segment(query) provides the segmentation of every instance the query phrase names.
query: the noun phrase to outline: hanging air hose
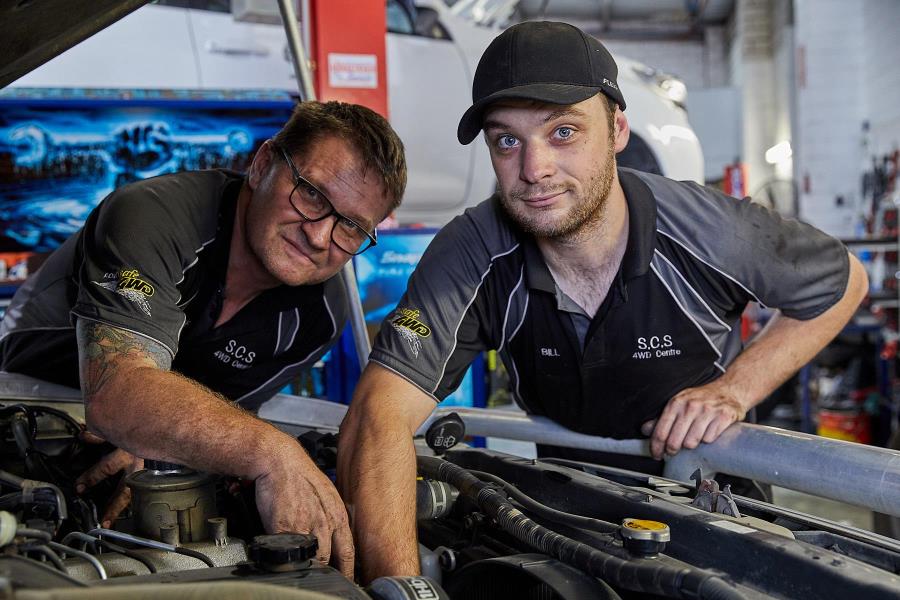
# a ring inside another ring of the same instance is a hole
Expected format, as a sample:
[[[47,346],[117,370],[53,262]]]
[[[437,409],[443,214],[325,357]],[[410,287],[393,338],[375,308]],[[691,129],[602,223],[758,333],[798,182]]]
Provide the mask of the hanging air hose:
[[[498,490],[457,465],[435,457],[417,456],[418,469],[424,476],[448,483],[475,502],[481,510],[495,521],[497,526],[529,546],[623,589],[678,598],[698,598],[712,600],[737,600],[745,598],[742,594],[717,576],[698,570],[672,567],[655,561],[630,561],[611,555],[547,529],[527,517],[504,497]]]

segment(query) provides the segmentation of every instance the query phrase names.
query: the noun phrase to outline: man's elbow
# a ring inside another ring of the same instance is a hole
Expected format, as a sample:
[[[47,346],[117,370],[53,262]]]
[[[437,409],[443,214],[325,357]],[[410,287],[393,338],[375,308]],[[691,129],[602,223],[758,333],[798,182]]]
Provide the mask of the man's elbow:
[[[854,310],[856,309],[868,293],[869,287],[868,275],[864,267],[857,257],[851,254],[850,257],[850,274],[848,280],[847,291],[844,296],[848,298]]]

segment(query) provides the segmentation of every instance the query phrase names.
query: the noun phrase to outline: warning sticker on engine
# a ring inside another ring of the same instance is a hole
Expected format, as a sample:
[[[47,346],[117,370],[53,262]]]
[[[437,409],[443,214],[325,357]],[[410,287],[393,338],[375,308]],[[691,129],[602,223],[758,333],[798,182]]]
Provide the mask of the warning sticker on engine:
[[[725,520],[717,521],[709,523],[712,525],[741,534],[754,533],[758,530],[744,526],[734,522]]]

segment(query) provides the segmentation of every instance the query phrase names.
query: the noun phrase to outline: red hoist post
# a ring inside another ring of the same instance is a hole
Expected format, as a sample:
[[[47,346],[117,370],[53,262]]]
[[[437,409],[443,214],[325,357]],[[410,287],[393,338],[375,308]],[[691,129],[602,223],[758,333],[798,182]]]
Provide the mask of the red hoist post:
[[[337,100],[364,105],[388,118],[387,78],[385,37],[386,33],[386,12],[384,0],[309,0],[310,20],[310,56],[314,64],[313,76],[318,99],[322,101]]]

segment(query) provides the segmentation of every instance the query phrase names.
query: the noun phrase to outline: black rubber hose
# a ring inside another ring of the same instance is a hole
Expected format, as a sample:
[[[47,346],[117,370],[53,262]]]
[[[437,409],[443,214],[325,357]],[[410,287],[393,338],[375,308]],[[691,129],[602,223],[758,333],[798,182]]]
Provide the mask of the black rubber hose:
[[[417,456],[418,466],[423,475],[449,483],[471,499],[504,530],[529,546],[612,584],[628,590],[680,598],[701,598],[720,600],[744,600],[744,595],[716,576],[698,570],[676,568],[653,561],[636,560],[632,561],[622,559],[561,535],[534,522],[509,502],[500,492],[457,465],[435,457]],[[708,583],[718,579],[720,583]]]
[[[178,554],[194,558],[199,560],[206,564],[207,566],[213,568],[217,565],[206,555],[200,552],[191,549],[180,547],[176,547],[174,552]]]
[[[501,486],[504,492],[514,499],[526,509],[551,521],[557,521],[575,527],[589,530],[597,533],[606,534],[617,533],[619,529],[617,525],[603,520],[561,511],[546,505],[534,499],[501,478],[483,471],[469,470],[469,472],[480,479],[490,481]]]
[[[33,442],[34,436],[31,431],[29,419],[27,414],[17,413],[12,416],[10,425],[16,445],[19,451],[20,457],[26,460],[26,465],[30,467],[28,464],[33,450]]]
[[[10,415],[17,413],[23,414],[28,419],[30,434],[33,438],[37,433],[37,424],[36,419],[30,408],[22,404],[14,404],[16,405],[5,406],[0,409],[0,418],[5,418]]]

